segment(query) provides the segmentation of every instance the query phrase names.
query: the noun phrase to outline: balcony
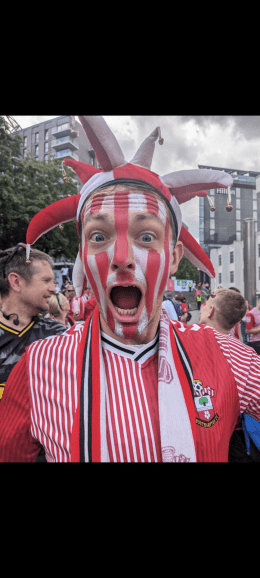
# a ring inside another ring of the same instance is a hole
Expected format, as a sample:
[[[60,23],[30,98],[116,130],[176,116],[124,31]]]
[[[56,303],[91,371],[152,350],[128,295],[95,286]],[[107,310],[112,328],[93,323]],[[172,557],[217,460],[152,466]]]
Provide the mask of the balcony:
[[[69,136],[65,136],[60,138],[59,138],[52,141],[51,143],[52,149],[53,147],[56,151],[60,151],[65,148],[65,147],[70,149],[71,150],[77,150],[79,149],[79,145],[77,144],[76,139],[74,139]]]
[[[78,161],[79,159],[78,155],[70,150],[71,149],[62,149],[64,150],[56,151],[55,156],[56,160],[57,158],[61,159],[66,158],[70,158],[75,160]]]
[[[55,127],[52,128],[52,135],[55,136],[61,137],[70,135],[72,129],[72,125],[69,123],[64,123],[66,124],[59,125]]]

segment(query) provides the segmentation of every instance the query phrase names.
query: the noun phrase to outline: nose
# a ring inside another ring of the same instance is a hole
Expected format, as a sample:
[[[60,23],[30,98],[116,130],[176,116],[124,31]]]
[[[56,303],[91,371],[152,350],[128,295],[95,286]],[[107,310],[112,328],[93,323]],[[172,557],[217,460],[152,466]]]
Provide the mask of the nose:
[[[129,243],[126,234],[124,237],[120,236],[115,243],[114,253],[111,264],[111,268],[113,272],[120,270],[135,271],[135,263],[133,257],[133,253],[131,245]]]
[[[51,281],[50,285],[49,286],[49,291],[52,293],[56,293],[56,284],[55,286],[54,281]]]

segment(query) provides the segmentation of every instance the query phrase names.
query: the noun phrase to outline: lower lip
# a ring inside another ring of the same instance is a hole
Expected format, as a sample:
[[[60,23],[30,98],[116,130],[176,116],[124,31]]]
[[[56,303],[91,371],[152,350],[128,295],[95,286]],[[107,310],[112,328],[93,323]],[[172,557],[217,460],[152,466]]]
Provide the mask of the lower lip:
[[[143,306],[143,298],[142,296],[136,312],[134,315],[128,314],[123,314],[119,313],[119,312],[113,304],[111,300],[109,298],[109,307],[114,318],[122,323],[135,323],[139,320]]]

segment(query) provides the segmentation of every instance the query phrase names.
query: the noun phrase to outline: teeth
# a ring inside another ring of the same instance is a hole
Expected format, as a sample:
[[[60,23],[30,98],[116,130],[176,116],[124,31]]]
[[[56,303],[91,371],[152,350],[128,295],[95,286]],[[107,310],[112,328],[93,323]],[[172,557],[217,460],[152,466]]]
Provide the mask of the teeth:
[[[122,315],[130,315],[134,316],[137,311],[137,307],[136,307],[132,309],[122,309],[118,307],[116,307],[117,311]]]

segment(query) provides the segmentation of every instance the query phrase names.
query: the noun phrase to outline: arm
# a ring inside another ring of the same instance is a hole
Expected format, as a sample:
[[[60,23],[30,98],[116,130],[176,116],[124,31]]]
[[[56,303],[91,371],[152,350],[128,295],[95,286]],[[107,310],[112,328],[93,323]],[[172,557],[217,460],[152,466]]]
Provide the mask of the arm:
[[[22,357],[12,370],[6,383],[3,395],[0,404],[0,462],[35,462],[37,456],[42,446],[32,437],[30,429],[31,425],[30,398],[26,362],[26,352]]]
[[[254,335],[260,333],[260,327],[256,327],[258,328],[254,328],[250,329],[246,328],[246,334],[250,334]]]

